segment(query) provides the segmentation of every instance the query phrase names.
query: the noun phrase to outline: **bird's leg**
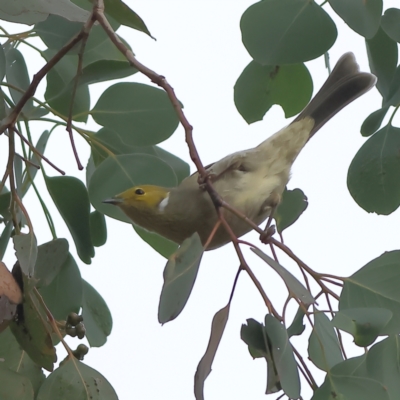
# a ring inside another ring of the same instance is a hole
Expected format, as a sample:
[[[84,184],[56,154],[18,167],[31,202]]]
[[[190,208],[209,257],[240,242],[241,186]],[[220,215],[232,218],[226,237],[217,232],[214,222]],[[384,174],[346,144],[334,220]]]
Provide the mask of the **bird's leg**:
[[[280,194],[273,193],[267,200],[264,204],[264,207],[270,207],[271,211],[266,224],[264,231],[260,236],[260,241],[265,244],[268,244],[270,240],[275,233],[276,232],[275,225],[271,225],[274,215],[275,212],[280,202],[281,198]]]

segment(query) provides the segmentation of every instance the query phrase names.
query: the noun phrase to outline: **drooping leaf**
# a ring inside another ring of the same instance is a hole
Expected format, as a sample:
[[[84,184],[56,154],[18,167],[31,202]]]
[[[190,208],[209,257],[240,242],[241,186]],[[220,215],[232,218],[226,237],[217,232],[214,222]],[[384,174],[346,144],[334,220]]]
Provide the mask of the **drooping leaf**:
[[[308,206],[308,201],[307,197],[302,190],[297,188],[292,190],[285,189],[282,195],[282,199],[275,212],[274,215],[277,225],[277,229],[279,233],[283,232],[287,228],[297,221],[297,220],[306,209]]]
[[[107,305],[99,293],[88,283],[84,280],[82,280],[83,287],[82,306],[82,312],[83,320],[86,330],[86,337],[91,347],[100,347],[106,343],[107,339],[111,332],[112,326],[112,318]]]
[[[389,106],[385,106],[370,114],[364,121],[361,127],[361,134],[366,137],[371,135],[375,133],[380,127],[386,115],[389,108]]]
[[[45,376],[43,373],[42,368],[31,360],[27,354],[18,343],[10,329],[7,329],[0,334],[0,353],[3,360],[0,364],[9,369],[29,379],[36,395],[39,388],[45,380]]]
[[[391,400],[385,385],[370,377],[367,372],[365,367],[366,361],[366,353],[364,355],[346,360],[336,364],[326,376],[325,381],[315,392],[311,400],[343,399],[360,400],[368,399]]]
[[[316,312],[314,315],[314,326],[313,331],[309,339],[308,353],[311,360],[316,366],[324,371],[329,371],[337,364],[343,361],[343,357],[339,346],[339,342],[332,323],[323,312]]]
[[[88,193],[84,184],[78,178],[67,176],[60,176],[56,177],[46,177],[45,179],[48,190],[57,208],[64,220],[73,238],[78,254],[82,261],[87,264],[91,264],[91,258],[94,257],[94,248],[91,240],[89,216],[90,212],[90,206]]]
[[[386,326],[382,329],[381,334],[396,334],[400,333],[400,293],[398,290],[400,283],[400,251],[392,251],[383,254],[370,262],[360,269],[346,280],[340,297],[339,308],[341,311],[353,308],[373,308],[377,307],[386,309],[391,311],[393,315],[391,319]]]
[[[13,236],[14,248],[16,252],[16,256],[20,264],[22,270],[25,275],[30,276],[34,275],[34,267],[36,262],[37,254],[37,244],[35,235],[32,233],[27,234],[21,234]]]
[[[247,9],[242,16],[240,23],[243,43],[254,60],[263,65],[295,64],[317,58],[329,50],[336,40],[337,32],[335,24],[326,12],[317,4],[313,1],[303,0],[265,0],[254,4]]]
[[[296,335],[300,335],[304,332],[305,328],[303,321],[305,314],[303,308],[299,306],[299,307],[293,320],[292,323],[287,329],[288,336],[291,337]]]
[[[99,247],[105,244],[107,240],[107,228],[105,218],[103,214],[96,210],[90,213],[90,227],[92,242],[94,246]]]
[[[72,21],[86,22],[89,17],[89,13],[74,4],[68,0],[48,0],[44,1],[40,0],[15,0],[11,2],[5,2],[0,4],[0,18],[9,21],[31,25],[44,20],[51,14],[61,15],[66,18]]]
[[[400,128],[387,125],[369,138],[359,150],[352,161],[348,171],[347,184],[350,193],[358,205],[368,212],[374,212],[378,214],[389,215],[399,207],[400,203],[400,159],[398,155],[400,150]]]
[[[60,271],[48,285],[40,288],[39,291],[52,314],[57,320],[65,320],[70,312],[78,313],[82,303],[82,296],[83,291],[81,275],[78,266],[70,253],[62,266]]]
[[[366,367],[370,377],[382,384],[389,395],[391,400],[395,400],[400,392],[400,350],[399,335],[392,335],[387,338],[372,346],[369,350],[366,356]]]
[[[242,324],[241,331],[241,338],[248,346],[249,352],[253,358],[265,358],[267,365],[267,385],[266,394],[270,394],[278,392],[282,389],[278,372],[273,358],[271,344],[267,336],[265,328],[262,324],[252,319],[247,319],[247,325]]]
[[[168,322],[176,318],[184,308],[194,285],[204,250],[199,236],[196,231],[190,238],[185,239],[175,254],[170,257],[164,270],[164,282],[160,298],[158,313],[158,319],[161,324]]]
[[[285,113],[285,117],[288,118],[300,112],[307,104],[311,98],[313,85],[311,77],[305,65],[301,64],[275,66],[267,65],[261,65],[252,60],[244,70],[237,81],[234,88],[234,98],[235,104],[239,112],[248,124],[261,120],[272,105],[277,104],[281,106]]]
[[[329,0],[329,3],[333,9],[347,24],[351,29],[368,39],[372,38],[376,33],[379,28],[380,24],[383,6],[382,0],[374,0],[370,1],[356,0],[351,1],[343,0]]]
[[[34,277],[37,281],[36,286],[38,288],[49,285],[57,274],[59,273],[68,256],[69,245],[67,239],[56,239],[38,246],[38,252],[35,266]]]
[[[349,333],[354,337],[355,344],[362,347],[366,347],[372,344],[381,333],[383,328],[385,327],[393,315],[391,311],[383,308],[353,308],[337,312],[331,323],[336,327]]]
[[[301,282],[288,271],[277,262],[266,254],[257,248],[251,248],[251,250],[261,258],[278,273],[285,283],[291,295],[295,297],[305,305],[306,307],[314,303],[315,301],[310,292],[305,288]]]
[[[97,123],[120,134],[123,140],[127,145],[138,146],[154,145],[163,141],[170,137],[177,127],[179,121],[171,103],[168,98],[167,94],[163,91],[147,85],[136,83],[125,82],[116,84],[110,87],[103,92],[95,106],[91,111],[91,115]]]
[[[37,298],[32,288],[35,284],[22,273],[20,268],[17,266],[13,269],[13,275],[19,274],[14,269],[19,270],[23,284],[22,286],[24,295],[23,302],[17,307],[18,318],[10,323],[10,328],[18,343],[34,362],[49,371],[53,371],[53,365],[56,360],[56,352],[51,339],[52,329],[47,318],[46,312],[42,305]]]
[[[0,82],[2,82],[5,76],[6,72],[6,58],[5,53],[2,46],[0,46]]]
[[[199,363],[196,371],[194,385],[194,391],[196,400],[204,400],[204,384],[206,379],[210,373],[212,364],[221,340],[229,316],[230,304],[228,304],[214,315],[211,328],[211,332],[209,342],[205,353]]]
[[[6,400],[10,399],[27,400],[34,400],[34,391],[31,383],[28,378],[9,369],[5,367],[0,362],[0,398]]]
[[[31,183],[34,179],[38,170],[35,166],[31,165],[27,165],[27,172],[23,180],[22,185],[22,197],[25,196],[26,192],[30,189]],[[38,152],[43,155],[45,150],[50,133],[48,130],[45,130],[40,137],[35,147]],[[41,159],[33,152],[30,160],[33,165],[39,166]]]
[[[371,71],[378,79],[376,85],[377,88],[385,100],[387,99],[391,88],[391,83],[396,70],[398,55],[397,43],[386,35],[387,34],[380,28],[373,38],[366,40],[366,45],[369,63]]]
[[[145,33],[152,37],[143,20],[131,9],[125,3],[120,0],[105,0],[104,2],[107,13],[113,17],[117,21],[123,25],[127,26]]]
[[[13,228],[13,223],[12,221],[8,221],[4,227],[0,237],[0,259],[3,259],[6,250],[10,239]]]
[[[382,17],[381,23],[381,27],[390,38],[396,42],[400,42],[400,10],[396,8],[387,9]]]
[[[145,154],[136,154],[133,156],[128,154],[113,157],[109,157],[103,162],[99,166],[94,172],[90,180],[89,187],[89,194],[91,203],[99,212],[116,219],[130,223],[133,223],[118,207],[112,205],[101,203],[106,199],[110,198],[136,185],[145,184],[149,184],[167,187],[173,187],[177,184],[175,173],[168,164],[156,157]]]
[[[178,244],[167,239],[162,236],[157,234],[153,232],[150,232],[142,228],[137,225],[133,224],[133,227],[138,235],[147,243],[165,258],[168,258],[178,250]]]
[[[297,399],[300,395],[300,380],[297,366],[287,332],[284,326],[275,318],[268,313],[265,318],[265,329],[271,348],[272,355],[277,372],[279,376],[281,387],[285,394],[290,398]]]
[[[118,400],[116,393],[106,378],[97,371],[74,358],[68,360],[63,365],[50,374],[40,389],[36,400],[43,400],[56,399],[60,400],[90,398],[98,400]]]

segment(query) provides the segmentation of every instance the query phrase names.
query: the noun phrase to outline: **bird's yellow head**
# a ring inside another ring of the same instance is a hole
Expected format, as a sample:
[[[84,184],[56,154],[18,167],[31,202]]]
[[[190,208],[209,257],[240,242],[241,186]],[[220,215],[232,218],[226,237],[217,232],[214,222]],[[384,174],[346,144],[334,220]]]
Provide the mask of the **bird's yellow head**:
[[[104,200],[103,203],[113,204],[118,206],[124,210],[131,208],[139,210],[157,210],[161,202],[168,197],[169,191],[167,188],[151,185],[141,185],[139,186],[135,186],[113,197],[113,198]]]

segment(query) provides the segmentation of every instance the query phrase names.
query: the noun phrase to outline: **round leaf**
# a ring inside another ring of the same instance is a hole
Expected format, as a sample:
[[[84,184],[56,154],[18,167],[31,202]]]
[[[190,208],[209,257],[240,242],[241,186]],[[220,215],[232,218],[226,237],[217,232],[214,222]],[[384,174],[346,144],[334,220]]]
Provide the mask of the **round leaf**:
[[[325,11],[313,1],[305,0],[264,0],[249,7],[242,16],[240,24],[243,43],[254,60],[263,65],[269,65],[292,64],[306,61],[316,58],[329,50],[336,40],[337,32],[335,24]]]
[[[382,28],[389,37],[396,42],[400,42],[400,10],[396,8],[388,8],[382,17],[381,24]]]
[[[367,1],[363,0],[354,0],[350,1],[346,0],[329,0],[329,3],[334,10],[346,23],[351,29],[368,39],[372,38],[376,33],[380,25],[383,4],[382,0],[371,0]]]
[[[388,215],[397,209],[400,204],[400,159],[399,155],[400,145],[400,128],[387,125],[369,138],[359,150],[355,156],[349,168],[347,180],[348,188],[353,198],[359,206],[368,212],[374,212],[378,214]]]
[[[313,86],[311,77],[307,69],[304,64],[287,65],[279,66],[263,66],[252,60],[243,71],[236,83],[234,89],[234,98],[235,104],[239,112],[248,124],[261,120],[273,104],[281,105],[285,113],[285,117],[288,118],[300,112],[307,104],[311,98]]]
[[[127,145],[136,146],[144,146],[156,144],[165,140],[170,137],[177,127],[179,122],[178,118],[170,102],[166,93],[162,90],[147,85],[136,83],[118,83],[105,90],[94,107],[91,111],[92,116],[97,123],[103,126],[116,131]]]
[[[99,247],[105,244],[107,240],[107,228],[105,218],[103,214],[96,210],[90,213],[90,228],[92,240],[94,246]]]

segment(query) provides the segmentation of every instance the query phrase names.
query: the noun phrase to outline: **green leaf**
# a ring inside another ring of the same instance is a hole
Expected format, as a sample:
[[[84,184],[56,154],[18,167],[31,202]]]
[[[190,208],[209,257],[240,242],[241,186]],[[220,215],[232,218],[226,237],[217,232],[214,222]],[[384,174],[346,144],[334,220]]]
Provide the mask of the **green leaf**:
[[[368,39],[372,38],[376,33],[379,28],[380,24],[383,6],[382,0],[374,0],[370,1],[358,0],[349,1],[345,0],[329,0],[329,3],[333,9],[346,23],[351,29]]]
[[[105,146],[116,155],[127,154],[147,154],[156,156],[167,163],[174,171],[177,179],[177,183],[179,183],[185,178],[190,175],[190,167],[186,162],[158,146],[146,146],[138,147],[127,145],[124,141],[123,137],[118,133],[106,128],[102,128],[94,135],[95,139]],[[102,149],[94,143],[92,150],[95,162],[97,166],[109,155]]]
[[[92,242],[94,246],[99,247],[105,244],[107,240],[107,228],[105,218],[103,214],[95,210],[90,213],[90,227]]]
[[[49,285],[61,269],[68,256],[69,245],[67,239],[56,239],[38,246],[38,250],[34,273],[34,277],[37,281],[35,285],[38,288]]]
[[[164,91],[144,84],[126,82],[116,84],[110,87],[103,92],[94,108],[91,111],[91,115],[97,123],[118,133],[127,145],[136,146],[145,146],[159,143],[171,136],[178,126],[179,120],[167,95]]]
[[[316,302],[315,301],[311,294],[303,285],[303,284],[288,271],[277,262],[266,254],[257,248],[251,248],[251,250],[261,258],[280,275],[288,289],[290,295],[294,297],[304,304],[306,307]]]
[[[43,373],[42,368],[31,360],[16,340],[10,329],[7,329],[0,334],[0,353],[3,360],[0,364],[1,365],[29,379],[36,394],[45,379],[45,375]],[[0,393],[3,386],[4,385],[0,384]],[[4,397],[0,394],[0,398]]]
[[[263,65],[295,64],[316,58],[327,52],[335,42],[337,35],[336,26],[327,13],[313,1],[305,0],[265,0],[254,4],[245,11],[240,22],[243,43],[254,60]]]
[[[377,88],[385,100],[387,99],[391,88],[391,83],[395,73],[397,65],[398,55],[397,43],[388,37],[386,33],[380,28],[374,37],[366,40],[366,45],[369,63],[371,71],[378,79],[376,85]]]
[[[11,215],[9,211],[9,209],[11,202],[11,193],[7,191],[7,193],[4,189],[0,195],[0,213],[6,221],[7,220],[11,220]]]
[[[385,106],[370,114],[364,121],[361,127],[361,134],[365,137],[370,136],[377,131],[380,127],[382,123],[384,118],[386,115],[389,108],[389,106]]]
[[[144,154],[136,154],[133,156],[128,154],[114,157],[108,157],[95,171],[90,179],[89,188],[90,201],[99,212],[111,217],[126,222],[133,223],[119,208],[112,205],[102,203],[105,199],[110,198],[124,191],[131,187],[142,184],[149,184],[170,187],[175,186],[177,182],[174,172],[168,164],[156,157]]]
[[[337,312],[331,323],[336,327],[353,335],[355,344],[362,347],[366,347],[372,344],[381,333],[383,328],[385,327],[393,315],[391,311],[381,308],[353,308]]]
[[[247,325],[242,325],[241,330],[241,339],[247,344],[250,353],[253,358],[265,358],[267,365],[267,385],[266,394],[269,394],[279,392],[282,388],[277,369],[272,356],[271,344],[267,337],[266,331],[263,325],[253,319],[247,319]]]
[[[12,221],[8,221],[5,226],[1,234],[0,239],[0,260],[4,259],[3,258],[8,245],[9,239],[10,239],[13,228],[13,223]]]
[[[104,4],[108,14],[112,16],[115,20],[124,25],[145,33],[153,39],[143,20],[121,0],[105,0]]]
[[[314,315],[314,325],[312,333],[309,339],[308,351],[310,360],[320,369],[328,372],[337,364],[343,361],[343,357],[340,349],[339,342],[332,323],[323,312],[316,311]]]
[[[199,363],[196,370],[194,384],[194,391],[196,400],[204,400],[204,383],[211,371],[211,367],[222,337],[229,315],[230,303],[216,313],[213,318],[209,342],[205,353]]]
[[[74,312],[78,313],[82,303],[83,292],[81,275],[77,264],[70,253],[63,264],[59,272],[49,285],[46,286],[39,289],[39,291],[55,319],[60,320],[65,320],[70,312]]]
[[[101,347],[106,343],[107,339],[111,332],[112,328],[112,318],[108,307],[104,300],[101,296],[89,283],[82,279],[83,288],[82,305],[82,312],[83,320],[86,330],[86,337],[91,347]]]
[[[178,250],[178,244],[167,239],[162,236],[157,234],[153,232],[150,232],[144,229],[137,225],[133,224],[133,227],[137,234],[147,243],[160,254],[164,257],[168,258]]]
[[[387,9],[382,17],[381,23],[381,27],[390,38],[396,42],[400,42],[400,10],[396,8]]]
[[[389,215],[399,207],[400,203],[400,160],[399,156],[400,142],[400,128],[387,125],[367,140],[359,150],[352,161],[348,172],[347,183],[349,191],[356,203],[367,212],[374,212],[378,214]]]
[[[36,262],[37,254],[37,244],[35,235],[32,233],[27,234],[21,234],[13,236],[14,248],[16,252],[16,256],[20,264],[22,270],[25,275],[30,276],[34,275],[34,267]]]
[[[37,168],[31,165],[27,165],[27,171],[22,183],[22,197],[24,197],[31,185],[35,177],[38,170]],[[44,153],[50,133],[48,130],[45,130],[40,137],[35,147],[40,154],[44,154]],[[33,152],[30,160],[34,165],[40,166],[41,159]]]
[[[189,297],[195,282],[204,250],[199,236],[196,231],[190,238],[185,239],[175,254],[170,257],[163,272],[164,282],[160,298],[158,313],[158,319],[161,324],[168,322],[176,318],[182,311]]]
[[[65,45],[82,30],[84,24],[66,19],[57,15],[51,15],[44,21],[40,22],[35,25],[34,29],[39,36],[48,48],[57,51]],[[105,41],[110,39],[102,27],[94,25],[91,30],[85,46],[85,58],[87,53],[103,43]],[[67,54],[78,54],[81,50],[81,43],[79,43]],[[109,17],[108,19],[111,25],[114,30],[117,30],[120,25],[116,21]]]
[[[11,96],[16,105],[20,100],[30,85],[30,81],[25,61],[23,56],[19,50],[12,48],[6,52],[6,58],[7,62],[6,69],[6,78],[8,83],[22,90],[23,91],[19,91],[14,89],[9,89]],[[23,112],[28,114],[32,111],[33,107],[33,102],[30,98],[25,104],[23,108]]]
[[[94,257],[94,248],[91,240],[89,216],[90,212],[90,206],[88,194],[85,185],[78,179],[74,177],[63,176],[57,177],[46,177],[45,179],[48,190],[58,210],[66,223],[74,241],[78,254],[82,261],[87,264],[91,264],[91,258]]]
[[[80,399],[113,400],[118,400],[116,393],[106,378],[97,371],[74,358],[69,360],[50,374],[40,389],[36,400],[44,400],[55,399],[59,400]]]
[[[274,218],[277,224],[277,229],[280,234],[287,228],[297,221],[297,220],[306,209],[308,206],[308,201],[307,197],[302,190],[297,188],[293,190],[288,190],[286,187],[283,193],[281,201],[276,210],[274,214]]]
[[[27,400],[34,400],[34,391],[31,383],[28,378],[9,369],[5,367],[0,362],[0,398],[6,400],[10,399]]]
[[[305,314],[303,308],[299,306],[299,307],[293,320],[292,323],[287,329],[288,336],[291,337],[296,335],[300,335],[304,332],[305,328],[303,321]]]
[[[45,310],[32,290],[34,283],[23,274],[19,268],[22,277],[24,298],[22,304],[18,305],[17,312],[18,319],[10,322],[10,329],[20,345],[33,361],[43,368],[49,371],[53,371],[53,365],[56,360],[56,352],[51,339],[52,328],[48,321]],[[16,273],[13,268],[13,275]]]
[[[387,389],[383,384],[368,376],[365,370],[365,361],[366,355],[353,358],[344,361],[334,366],[330,372],[326,375],[325,382],[315,392],[311,400],[343,399],[360,400],[389,400]]]
[[[0,82],[2,82],[6,74],[6,56],[2,46],[0,46]]]
[[[400,251],[385,252],[379,257],[371,261],[346,280],[340,297],[339,308],[341,311],[354,308],[383,308],[389,310],[393,313],[393,317],[382,330],[381,334],[396,334],[400,333],[400,293],[398,289],[400,286]]]
[[[275,318],[268,313],[265,318],[265,330],[271,346],[274,363],[277,372],[279,376],[281,387],[285,394],[290,398],[297,399],[300,395],[300,380],[297,365],[294,357],[292,345],[291,344],[285,327]]]
[[[234,88],[234,99],[236,107],[246,122],[250,124],[257,121],[262,120],[267,111],[275,104],[281,105],[285,113],[285,117],[288,118],[300,112],[307,104],[311,98],[313,86],[311,77],[308,70],[304,64],[285,65],[279,66],[261,65],[252,60],[244,70],[237,81]]]
[[[396,400],[400,391],[400,350],[399,335],[393,335],[372,346],[367,353],[366,361],[366,365],[369,376],[382,384],[389,394],[391,400]]]
[[[69,117],[72,100],[73,100],[72,115],[72,120],[83,122],[87,122],[88,115],[90,107],[90,95],[88,87],[84,85],[81,85],[77,88],[73,99],[72,98],[73,90],[73,85],[65,85],[58,70],[54,67],[47,75],[47,84],[45,98],[49,105],[65,118]]]

